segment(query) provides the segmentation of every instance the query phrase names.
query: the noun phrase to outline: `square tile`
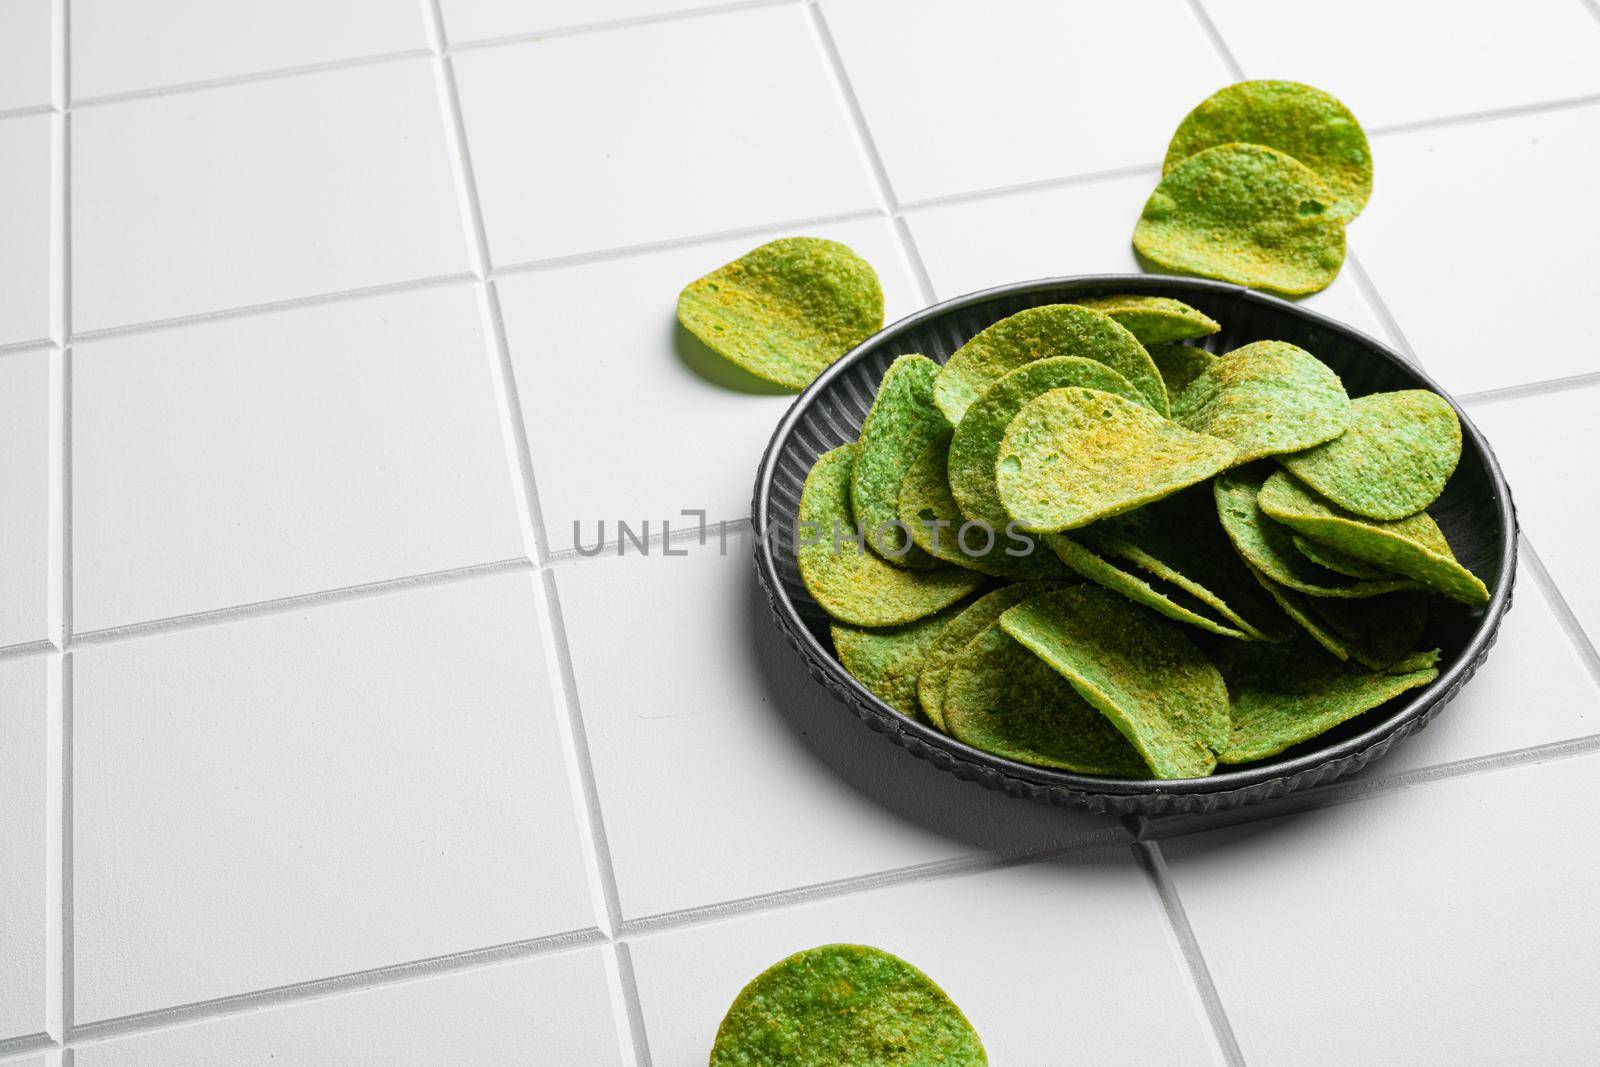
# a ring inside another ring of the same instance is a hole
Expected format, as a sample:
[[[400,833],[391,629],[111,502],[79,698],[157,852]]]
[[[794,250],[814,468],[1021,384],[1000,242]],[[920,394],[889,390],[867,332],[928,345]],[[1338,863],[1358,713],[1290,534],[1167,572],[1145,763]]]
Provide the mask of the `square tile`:
[[[803,8],[797,3],[467,52],[454,57],[473,162],[493,259],[499,265],[875,208],[876,194]]]
[[[47,340],[52,334],[51,305],[52,280],[51,239],[53,223],[52,201],[51,116],[32,115],[0,121],[0,203],[6,206],[0,213],[0,291],[6,295],[0,302],[0,346]]]
[[[8,0],[0,8],[0,111],[51,104],[53,75],[52,37],[53,33],[53,0]]]
[[[50,673],[58,669],[47,656],[0,661],[0,947],[0,1041],[43,1033],[47,1026],[47,899],[52,779],[49,766]]]
[[[0,486],[0,647],[36,642],[54,637],[56,586],[52,554],[51,486],[54,479],[53,412],[61,402],[53,382],[52,362],[59,357],[50,349],[0,355]]]
[[[190,92],[83,109],[72,124],[73,327],[80,332],[362,288],[468,270],[468,251],[432,60],[421,58]]]
[[[77,99],[248,75],[428,47],[423,4],[380,0],[234,0],[224,4],[198,0],[147,0],[133,6],[120,0],[71,0],[72,94]]]
[[[1517,5],[1426,0],[1397,4],[1376,0],[1352,0],[1339,6],[1337,18],[1316,19],[1314,29],[1297,6],[1262,0],[1203,0],[1204,6],[1249,78],[1287,78],[1318,86],[1340,97],[1367,128],[1565,98],[1600,91],[1600,26],[1582,0],[1537,0]],[[1378,158],[1379,196],[1389,170]]]
[[[629,944],[654,1063],[686,1064],[703,1060],[722,1017],[741,988],[764,969],[796,951],[835,942],[871,944],[900,956],[921,969],[943,988],[974,1025],[993,1064],[1118,1063],[1214,1063],[1184,968],[1151,883],[1122,848],[870,892],[640,939]]]
[[[513,471],[494,394],[494,356],[484,336],[473,285],[461,285],[209,322],[79,345],[73,369],[74,627],[79,632],[518,557],[526,552],[516,510]]]
[[[520,0],[441,0],[447,38],[451,44],[610,23],[618,21],[662,15],[719,5],[709,0],[545,0],[538,4],[529,4]]]
[[[372,1064],[508,1064],[529,1062],[532,1055],[541,1063],[602,1066],[622,1062],[600,949],[592,948],[245,1013],[82,1047],[74,1051],[76,1067],[169,1067],[176,1064],[276,1064],[327,1067],[365,1067]]]
[[[1154,166],[1148,173],[915,210],[905,216],[940,300],[1014,281],[1063,275],[1142,272],[1131,243],[1134,226],[1159,177]],[[1301,302],[1306,306],[1386,341],[1392,341],[1358,288],[1352,271],[1346,268],[1328,289]]]
[[[509,573],[84,649],[73,656],[74,1018],[84,1023],[596,926],[596,921],[530,575]]]
[[[1520,526],[1593,643],[1600,644],[1600,579],[1594,567],[1595,531],[1600,522],[1600,500],[1590,488],[1594,483],[1593,457],[1600,453],[1600,429],[1594,418],[1595,405],[1600,402],[1600,383],[1533,396],[1513,397],[1468,405],[1468,413],[1494,447],[1517,505]]]
[[[1600,1024],[1591,1008],[1600,968],[1591,947],[1600,937],[1600,915],[1591,904],[1600,890],[1600,833],[1594,786],[1600,757],[1588,756],[1435,782],[1355,802],[1162,842],[1180,897],[1247,1063],[1487,1062],[1580,1062],[1600,1043]]]
[[[563,269],[509,276],[497,282],[550,548],[557,551],[574,548],[574,523],[580,523],[587,543],[593,541],[596,522],[626,520],[634,528],[647,519],[658,532],[664,519],[680,530],[697,519],[680,516],[681,509],[702,509],[712,522],[748,516],[754,467],[779,419],[793,402],[795,393],[760,381],[717,355],[676,323],[676,295],[685,284],[770,238],[759,235]],[[889,222],[873,219],[782,233],[830,237],[848,244],[875,266],[885,291],[886,321],[895,321],[920,305]]]
[[[1589,329],[1586,301],[1551,299],[1593,275],[1592,249],[1600,239],[1600,218],[1572,207],[1591,196],[1593,173],[1600,160],[1600,104],[1441,129],[1382,136],[1373,143],[1380,174],[1374,198],[1351,229],[1363,263],[1423,364],[1449,389],[1459,394],[1594,371],[1597,363],[1581,339]],[[1475,299],[1491,297],[1496,308],[1540,307],[1538,315],[1473,314]]]
[[[685,556],[646,558],[634,553],[561,565],[554,571],[624,916],[630,919],[998,851],[1026,850],[1122,832],[1116,820],[1019,802],[955,779],[869,731],[815,681],[778,632],[751,573],[749,540],[730,533],[724,550],[713,533],[707,545],[680,546]]]
[[[937,0],[917,5],[913,24],[904,5],[893,0],[822,0],[826,17],[897,195],[905,202],[1160,161],[1173,129],[1193,104],[1232,79],[1184,0],[1133,0],[1115,4],[1062,4],[1047,0],[991,0],[980,17],[962,0]]]

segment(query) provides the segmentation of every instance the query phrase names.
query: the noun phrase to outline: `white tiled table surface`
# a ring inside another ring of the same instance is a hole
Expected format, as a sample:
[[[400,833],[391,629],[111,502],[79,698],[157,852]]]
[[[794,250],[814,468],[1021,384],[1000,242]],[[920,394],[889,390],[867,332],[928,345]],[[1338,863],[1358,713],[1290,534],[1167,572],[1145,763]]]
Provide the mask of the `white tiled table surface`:
[[[1600,214],[1589,208],[1600,163],[1600,7],[1592,1],[1345,3],[1334,17],[1269,0],[1084,1],[576,0],[7,0],[0,8],[0,1064],[697,1064],[737,988],[773,959],[819,942],[856,939],[902,952],[943,982],[977,1023],[996,1063],[1593,1061],[1600,968],[1600,581],[1595,572]],[[675,328],[672,302],[681,284],[768,237],[809,232],[848,241],[879,268],[891,318],[967,290],[1038,275],[1136,269],[1127,238],[1173,124],[1207,92],[1239,76],[1307,79],[1343,96],[1372,129],[1378,181],[1341,280],[1310,304],[1403,348],[1457,394],[1503,458],[1525,525],[1516,605],[1487,666],[1441,720],[1359,778],[1216,820],[1121,821],[1015,803],[944,776],[864,731],[807,678],[764,616],[742,538],[754,462],[789,397],[738,378]],[[650,553],[580,555],[598,520],[651,523]]]

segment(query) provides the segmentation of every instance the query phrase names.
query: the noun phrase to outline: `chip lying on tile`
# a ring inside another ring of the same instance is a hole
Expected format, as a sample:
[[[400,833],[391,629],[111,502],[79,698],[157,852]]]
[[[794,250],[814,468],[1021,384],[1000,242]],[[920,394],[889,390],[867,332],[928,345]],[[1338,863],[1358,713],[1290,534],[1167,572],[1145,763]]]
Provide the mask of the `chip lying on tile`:
[[[1264,339],[1215,355],[1173,340],[1150,341],[1162,356],[1153,362],[1137,337],[1210,336],[1218,324],[1197,308],[1117,295],[1021,312],[982,331],[942,368],[910,353],[889,368],[860,440],[821,455],[805,483],[796,534],[800,575],[812,598],[833,617],[832,639],[843,667],[893,710],[1002,758],[1095,776],[1170,779],[1209,775],[1217,767],[1273,757],[1439,677],[1429,626],[1488,603],[1488,588],[1459,561],[1427,508],[1439,498],[1461,455],[1461,426],[1449,401],[1419,389],[1349,398],[1338,375],[1304,348]],[[879,536],[905,551],[875,552],[858,528],[863,512],[881,517],[893,495],[895,537]],[[1168,368],[1154,389],[1140,389],[1121,371]]]

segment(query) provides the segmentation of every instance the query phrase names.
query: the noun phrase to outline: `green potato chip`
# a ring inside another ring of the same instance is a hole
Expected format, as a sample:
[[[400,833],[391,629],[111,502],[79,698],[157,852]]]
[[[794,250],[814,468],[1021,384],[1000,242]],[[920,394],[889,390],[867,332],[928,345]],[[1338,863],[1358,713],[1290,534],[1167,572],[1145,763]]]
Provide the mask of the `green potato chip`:
[[[1462,438],[1459,418],[1448,400],[1428,390],[1406,390],[1368,395],[1352,401],[1349,430],[1336,439],[1278,460],[1301,482],[1344,509],[1372,519],[1396,520],[1420,511],[1437,499],[1461,458]]]
[[[1063,562],[1082,577],[1176,621],[1222,636],[1244,640],[1252,639],[1252,635],[1219,618],[1212,607],[1178,586],[1153,575],[1140,576],[1064,534],[1048,534],[1043,537]]]
[[[710,1056],[710,1067],[836,1067],[845,1063],[862,1067],[907,1067],[935,1063],[950,1067],[974,1067],[988,1063],[981,1040],[961,1011],[927,975],[898,957],[871,946],[834,943],[795,953],[762,972],[740,991],[720,1024]]]
[[[1213,649],[1213,659],[1225,680],[1230,700],[1231,729],[1229,743],[1218,756],[1221,763],[1234,764],[1269,758],[1385,703],[1404,692],[1431,683],[1440,673],[1433,667],[1438,652],[1418,654],[1384,672],[1364,670],[1325,654],[1321,649],[1302,640],[1291,644],[1269,645],[1226,642]]]
[[[1172,418],[1185,428],[1232,442],[1238,449],[1237,463],[1243,464],[1266,456],[1300,451],[1341,436],[1350,424],[1351,403],[1337,374],[1309,353],[1290,343],[1258,340],[1219,357],[1194,380],[1174,402]]]
[[[1420,590],[1400,591],[1360,600],[1311,597],[1276,584],[1258,572],[1257,576],[1287,615],[1300,625],[1316,642],[1340,660],[1353,660],[1375,670],[1382,670],[1397,662],[1413,648],[1424,631],[1427,615],[1427,596]]]
[[[1209,478],[1234,464],[1237,452],[1229,442],[1187,429],[1121,397],[1092,389],[1076,387],[1050,390],[1025,403],[1006,429],[995,464],[995,480],[1001,504],[1022,529],[1031,532],[1060,532],[1075,529],[1155,501]]]
[[[1229,739],[1228,695],[1219,671],[1178,626],[1097,585],[1081,585],[1034,598],[1002,613],[1000,626],[1065,677],[1087,702],[1100,710],[1135,747],[1158,779],[1209,776],[1216,766],[1215,752],[1225,747]]]
[[[1326,92],[1291,81],[1258,80],[1236,83],[1211,95],[1184,118],[1170,142],[1163,168],[1164,175],[1195,154],[1217,146],[1238,143],[1269,146],[1287,154],[1313,170],[1333,195],[1329,213],[1347,222],[1358,215],[1371,193],[1372,159],[1365,132],[1346,107]]]
[[[1456,560],[1445,536],[1426,511],[1395,521],[1370,520],[1350,513],[1320,498],[1281,469],[1266,480],[1257,499],[1262,513],[1307,537],[1390,572],[1413,578],[1435,592],[1469,605],[1487,604],[1490,595],[1484,583]]]
[[[945,364],[935,384],[935,399],[953,426],[960,423],[968,408],[1000,379],[1033,361],[1056,357],[1077,357],[1106,365],[1127,381],[1152,408],[1164,415],[1168,412],[1168,397],[1152,360],[1133,334],[1104,314],[1072,303],[1029,308],[993,324],[967,341]]]
[[[841,663],[850,674],[876,696],[908,718],[918,718],[918,682],[927,656],[945,627],[961,614],[963,605],[956,604],[930,616],[900,626],[872,629],[834,622],[830,628],[833,645]]]
[[[1125,327],[1148,351],[1149,345],[1203,337],[1218,332],[1221,326],[1202,312],[1176,299],[1157,296],[1125,294],[1079,301],[1079,305],[1099,311]]]
[[[1189,385],[1219,358],[1205,349],[1175,342],[1148,346],[1148,351],[1163,379],[1170,398],[1174,402]]]
[[[684,287],[676,310],[681,324],[718,354],[763,379],[795,389],[804,388],[825,368],[883,327],[884,303],[878,277],[871,266],[845,245],[830,240],[801,237],[771,241]]]
[[[1258,464],[1225,472],[1213,485],[1218,514],[1223,528],[1241,558],[1275,584],[1316,597],[1365,598],[1417,587],[1416,581],[1391,574],[1377,580],[1357,580],[1305,557],[1294,545],[1294,532],[1263,514],[1258,501],[1261,487],[1276,471],[1268,464]]]
[[[926,653],[916,687],[918,700],[924,715],[939,729],[948,731],[942,712],[950,671],[966,648],[978,634],[996,622],[1003,611],[1031,597],[1060,587],[1059,583],[1041,582],[1023,582],[1002,587],[985,594],[968,605],[943,627]]]
[[[1306,559],[1339,574],[1363,580],[1387,580],[1393,577],[1379,568],[1372,566],[1330,547],[1309,540],[1298,534],[1292,534],[1293,547]]]
[[[1305,296],[1327,287],[1337,276],[1345,254],[1344,226],[1333,210],[1337,197],[1302,163],[1277,149],[1251,144],[1225,144],[1189,156],[1164,176],[1146,203],[1133,235],[1134,250],[1153,266],[1171,272],[1203,276],[1291,297]]]
[[[991,623],[967,644],[950,669],[942,705],[947,731],[968,745],[1007,759],[1084,774],[1123,778],[1146,778],[1150,772],[1143,758],[1109,720],[1081,697],[1067,679],[1003,631],[998,623]]]
[[[1003,437],[1010,423],[1028,402],[1048,391],[1074,385],[1122,397],[1132,407],[1143,403],[1130,384],[1101,363],[1076,357],[1055,357],[1026,364],[995,383],[969,410],[954,432],[949,451],[948,481],[952,494],[967,518],[987,523],[998,532],[1006,530],[1012,519],[999,498],[996,483],[996,465]]]
[[[798,509],[796,557],[801,579],[812,598],[836,620],[858,626],[880,627],[901,625],[935,613],[966,596],[983,583],[983,576],[954,566],[928,570],[908,570],[891,565],[866,549],[852,518],[849,499],[850,477],[858,446],[848,443],[820,456],[805,480]]]
[[[898,527],[897,502],[899,484],[908,468],[929,444],[942,436],[950,427],[933,401],[932,390],[940,365],[920,355],[902,355],[885,372],[877,394],[862,427],[851,482],[852,513],[870,548],[894,563],[917,568],[937,567],[939,561],[909,542],[909,530]]]

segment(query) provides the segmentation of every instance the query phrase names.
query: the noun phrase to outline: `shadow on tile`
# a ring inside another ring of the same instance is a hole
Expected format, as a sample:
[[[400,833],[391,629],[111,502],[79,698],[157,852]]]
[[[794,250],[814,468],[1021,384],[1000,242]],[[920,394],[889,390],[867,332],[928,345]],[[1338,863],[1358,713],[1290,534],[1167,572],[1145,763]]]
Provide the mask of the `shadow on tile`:
[[[745,370],[716,353],[673,318],[670,325],[673,336],[673,348],[680,363],[698,378],[729,391],[754,395],[794,395],[794,390],[767,381]]]

